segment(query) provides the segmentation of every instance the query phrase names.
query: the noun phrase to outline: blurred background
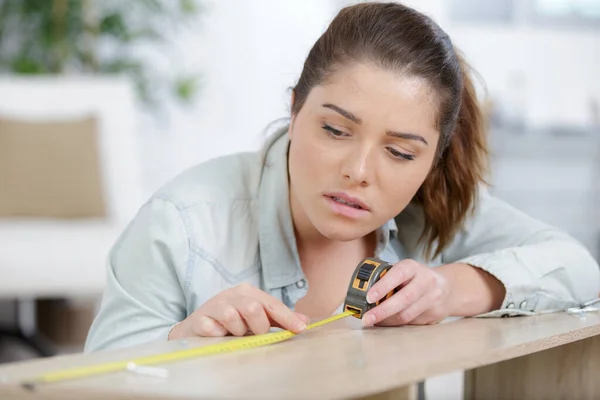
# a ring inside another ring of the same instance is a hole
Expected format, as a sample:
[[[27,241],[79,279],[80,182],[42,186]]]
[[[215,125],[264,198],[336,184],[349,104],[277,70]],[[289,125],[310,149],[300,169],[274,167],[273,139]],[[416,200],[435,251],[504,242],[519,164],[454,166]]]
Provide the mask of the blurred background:
[[[290,91],[300,73],[306,53],[340,8],[359,1],[319,0],[0,0],[0,333],[0,363],[80,351],[103,289],[106,253],[147,196],[183,169],[218,155],[259,148],[268,124],[288,114]],[[492,145],[492,192],[536,217],[563,228],[582,241],[597,258],[600,253],[600,0],[412,0],[404,2],[432,16],[450,35],[480,76],[479,89],[488,120]]]

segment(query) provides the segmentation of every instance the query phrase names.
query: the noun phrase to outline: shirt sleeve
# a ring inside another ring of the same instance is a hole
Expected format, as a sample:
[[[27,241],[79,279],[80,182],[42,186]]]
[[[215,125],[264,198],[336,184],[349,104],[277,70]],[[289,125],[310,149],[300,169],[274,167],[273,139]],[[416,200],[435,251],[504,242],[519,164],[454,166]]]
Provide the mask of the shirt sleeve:
[[[483,191],[476,211],[448,248],[442,254],[442,263],[465,263],[485,270],[501,281],[507,290],[501,308],[478,316],[487,317],[525,315],[562,310],[569,307],[578,306],[600,295],[600,269],[598,263],[584,246],[563,231],[529,216],[497,198],[492,197],[487,191]]]
[[[167,200],[154,198],[141,208],[139,212],[119,238],[111,250],[108,258],[107,281],[99,311],[92,324],[87,337],[84,351],[88,352],[110,348],[122,348],[157,340],[166,340],[170,329],[174,324],[185,318],[186,312],[184,289],[185,285],[185,273],[189,252],[188,235],[182,218],[176,206]]]

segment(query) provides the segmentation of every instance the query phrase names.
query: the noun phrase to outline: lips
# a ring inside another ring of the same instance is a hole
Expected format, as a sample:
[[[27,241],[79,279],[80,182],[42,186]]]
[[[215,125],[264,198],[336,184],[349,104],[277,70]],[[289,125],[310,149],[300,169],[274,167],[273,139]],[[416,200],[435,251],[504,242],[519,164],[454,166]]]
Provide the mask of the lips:
[[[335,192],[333,193],[329,193],[325,195],[338,203],[361,210],[370,211],[369,207],[364,202],[357,198],[342,192]]]

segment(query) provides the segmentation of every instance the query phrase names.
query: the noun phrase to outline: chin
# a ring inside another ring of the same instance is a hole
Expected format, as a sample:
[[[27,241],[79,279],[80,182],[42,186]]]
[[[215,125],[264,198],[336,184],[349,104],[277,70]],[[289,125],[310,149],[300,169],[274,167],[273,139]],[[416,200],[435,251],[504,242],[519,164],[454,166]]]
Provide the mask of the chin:
[[[320,233],[325,237],[331,240],[340,241],[350,241],[358,239],[367,235],[368,233],[363,229],[359,229],[355,226],[350,226],[353,224],[346,224],[333,221],[326,221],[319,223],[315,224],[315,226]]]

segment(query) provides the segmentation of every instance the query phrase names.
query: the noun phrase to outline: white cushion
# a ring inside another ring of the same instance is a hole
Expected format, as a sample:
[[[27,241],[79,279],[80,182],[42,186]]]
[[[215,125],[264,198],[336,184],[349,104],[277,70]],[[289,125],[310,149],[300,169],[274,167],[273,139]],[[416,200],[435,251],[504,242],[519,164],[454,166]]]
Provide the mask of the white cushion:
[[[143,191],[134,92],[132,83],[125,78],[109,76],[79,77],[25,77],[0,77],[0,115],[6,118],[14,118],[31,121],[61,121],[65,119],[94,115],[98,117],[98,147],[101,163],[100,167],[107,204],[108,218],[119,221],[129,220],[134,216],[143,200]]]
[[[111,225],[102,221],[73,222],[69,221],[39,220],[5,220],[0,222],[0,298],[49,297],[72,297],[79,296],[90,297],[100,295],[104,287],[105,280],[106,262],[110,248],[123,230],[123,226]]]

